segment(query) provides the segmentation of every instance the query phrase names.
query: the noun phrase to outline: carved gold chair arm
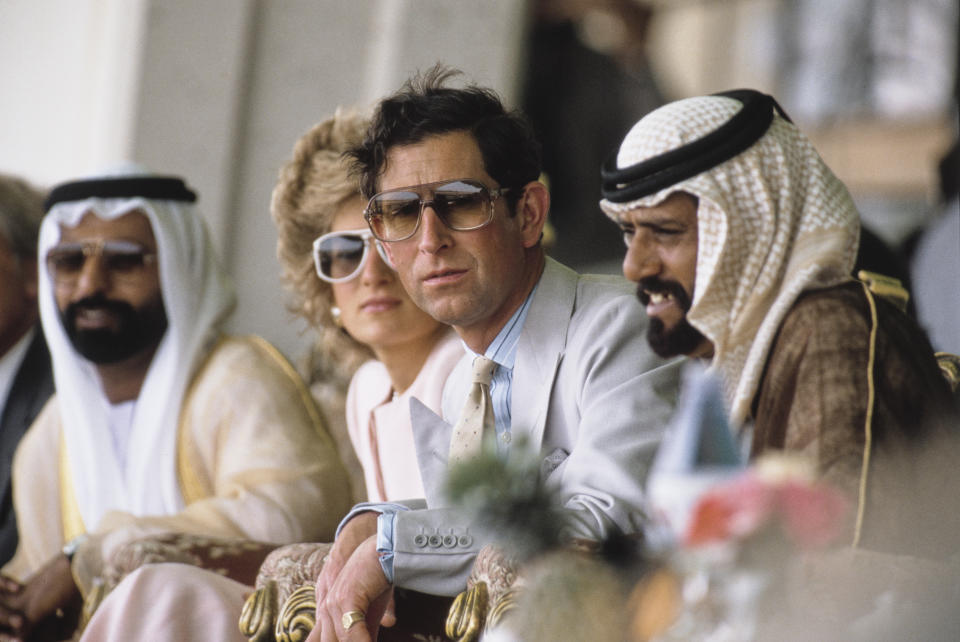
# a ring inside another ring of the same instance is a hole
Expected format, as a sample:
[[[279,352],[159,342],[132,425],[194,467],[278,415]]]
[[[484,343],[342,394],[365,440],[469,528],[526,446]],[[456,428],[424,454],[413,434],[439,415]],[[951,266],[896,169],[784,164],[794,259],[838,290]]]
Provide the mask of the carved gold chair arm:
[[[512,586],[499,594],[491,597],[487,584],[483,581],[477,581],[471,588],[461,593],[456,597],[446,620],[445,633],[454,642],[476,642],[484,632],[495,627],[516,607],[518,594],[522,589],[518,586]]]
[[[485,628],[492,628],[498,625],[517,605],[517,598],[523,588],[518,585],[514,585],[501,594],[498,599],[494,600],[489,606],[485,624]]]
[[[261,588],[257,590],[249,596],[244,605],[240,616],[239,625],[240,632],[251,642],[274,642],[274,626],[277,619],[278,610],[277,597],[277,586],[275,581],[269,581]]]
[[[269,554],[261,565],[256,581],[257,590],[247,599],[239,623],[240,632],[252,642],[294,642],[305,639],[314,626],[315,612],[315,582],[332,547],[331,543],[299,543],[279,547]]]
[[[944,352],[936,352],[935,356],[941,371],[950,386],[952,391],[955,392],[960,388],[960,355]]]
[[[88,593],[84,598],[77,627],[77,638],[82,633],[98,608],[108,593],[108,588],[104,582],[99,578],[94,581],[92,586]]]
[[[479,639],[483,632],[497,625],[516,604],[516,596],[520,582],[518,576],[518,563],[503,551],[494,546],[485,546],[480,550],[474,563],[467,584],[467,590],[457,596],[449,611],[445,626],[445,634],[455,642],[474,642]]]
[[[244,606],[239,623],[241,633],[252,642],[304,642],[315,625],[315,588],[312,584],[302,586],[294,591],[281,606],[277,604],[277,588],[275,582],[269,582],[249,596]]]
[[[316,607],[315,592],[315,586],[311,584],[301,587],[292,593],[280,609],[275,629],[276,642],[304,642],[314,627]]]
[[[488,592],[486,582],[478,581],[469,589],[457,595],[449,611],[445,627],[445,632],[448,637],[455,642],[475,642],[483,631],[488,609]]]

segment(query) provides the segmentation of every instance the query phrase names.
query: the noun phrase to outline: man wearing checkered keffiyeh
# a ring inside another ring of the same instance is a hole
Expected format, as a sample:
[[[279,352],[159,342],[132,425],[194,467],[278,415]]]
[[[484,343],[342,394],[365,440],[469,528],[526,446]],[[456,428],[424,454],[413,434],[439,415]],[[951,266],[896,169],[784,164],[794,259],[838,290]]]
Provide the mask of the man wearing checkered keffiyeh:
[[[875,548],[937,554],[955,542],[916,542],[916,524],[937,510],[921,500],[936,495],[926,472],[935,458],[951,469],[943,448],[918,456],[934,438],[949,431],[950,395],[927,339],[911,318],[851,277],[860,233],[858,213],[847,190],[772,98],[748,89],[677,101],[648,114],[628,132],[615,157],[604,169],[602,210],[621,227],[628,247],[623,274],[638,284],[638,296],[651,318],[649,341],[661,355],[682,354],[704,358],[722,378],[731,423],[752,436],[751,457],[769,450],[797,451],[813,459],[818,475],[846,491],[857,508],[851,535],[853,543]]]

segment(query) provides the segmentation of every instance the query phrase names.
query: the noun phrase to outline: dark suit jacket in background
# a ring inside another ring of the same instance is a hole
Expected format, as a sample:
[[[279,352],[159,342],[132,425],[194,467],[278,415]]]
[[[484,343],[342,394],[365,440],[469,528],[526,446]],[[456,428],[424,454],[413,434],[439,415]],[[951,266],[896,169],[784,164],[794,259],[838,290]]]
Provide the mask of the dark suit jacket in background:
[[[0,491],[2,498],[0,505],[0,567],[13,556],[18,543],[16,518],[13,506],[11,476],[12,462],[15,450],[21,438],[52,394],[54,389],[50,357],[41,329],[38,325],[33,339],[16,374],[0,419]]]

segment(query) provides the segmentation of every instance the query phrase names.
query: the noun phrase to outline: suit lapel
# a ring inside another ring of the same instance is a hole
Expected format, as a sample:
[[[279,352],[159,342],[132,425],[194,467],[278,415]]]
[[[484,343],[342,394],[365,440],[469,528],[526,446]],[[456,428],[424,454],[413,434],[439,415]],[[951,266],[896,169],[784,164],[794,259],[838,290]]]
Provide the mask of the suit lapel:
[[[443,485],[445,481],[452,426],[445,421],[416,398],[410,397],[410,415],[416,453],[428,507],[433,508],[444,506]]]
[[[42,409],[53,391],[53,380],[49,354],[41,329],[37,327],[36,332],[26,352],[12,384],[0,422],[0,489],[6,488],[9,483],[11,471],[10,465],[15,449],[26,430]]]
[[[526,438],[531,448],[538,452],[541,446],[553,383],[564,352],[569,322],[575,304],[578,274],[547,257],[544,270],[526,318],[519,342],[513,376],[511,405],[512,431],[516,438]]]
[[[553,383],[565,348],[568,326],[575,305],[578,279],[577,273],[547,257],[544,270],[522,329],[514,367],[511,400],[512,431],[516,438],[526,438],[531,448],[539,450],[541,446]],[[432,508],[444,505],[443,486],[446,477],[448,456],[452,426],[415,398],[410,398],[410,409],[414,442],[428,506]]]

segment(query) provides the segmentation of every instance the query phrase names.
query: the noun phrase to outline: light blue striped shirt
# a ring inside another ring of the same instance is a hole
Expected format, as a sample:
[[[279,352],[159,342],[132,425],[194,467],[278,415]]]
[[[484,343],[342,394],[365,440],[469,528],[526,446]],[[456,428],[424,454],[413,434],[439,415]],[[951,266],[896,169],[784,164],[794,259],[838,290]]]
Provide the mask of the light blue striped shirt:
[[[523,303],[515,312],[489,345],[483,356],[496,362],[497,366],[491,381],[490,393],[494,411],[498,455],[504,457],[508,454],[512,437],[511,428],[512,422],[511,409],[512,379],[519,341],[532,300],[537,288],[536,285]],[[476,356],[478,355],[464,344],[467,353]]]

